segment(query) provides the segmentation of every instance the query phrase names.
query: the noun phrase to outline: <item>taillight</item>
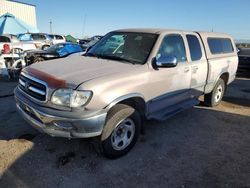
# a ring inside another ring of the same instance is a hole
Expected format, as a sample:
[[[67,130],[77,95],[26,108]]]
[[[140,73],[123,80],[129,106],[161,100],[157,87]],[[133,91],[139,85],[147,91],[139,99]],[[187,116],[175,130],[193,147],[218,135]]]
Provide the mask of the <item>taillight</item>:
[[[11,51],[10,48],[9,44],[4,44],[3,47],[3,54],[10,54]]]

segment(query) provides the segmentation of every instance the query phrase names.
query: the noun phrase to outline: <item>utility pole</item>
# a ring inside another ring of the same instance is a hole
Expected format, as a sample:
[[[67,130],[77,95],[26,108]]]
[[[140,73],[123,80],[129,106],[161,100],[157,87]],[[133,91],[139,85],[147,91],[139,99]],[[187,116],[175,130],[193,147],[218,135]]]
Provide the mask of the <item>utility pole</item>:
[[[52,23],[51,19],[49,23],[50,25],[50,34],[52,34]]]
[[[84,36],[85,29],[87,16],[85,13],[84,16],[83,22],[82,35],[82,39]]]

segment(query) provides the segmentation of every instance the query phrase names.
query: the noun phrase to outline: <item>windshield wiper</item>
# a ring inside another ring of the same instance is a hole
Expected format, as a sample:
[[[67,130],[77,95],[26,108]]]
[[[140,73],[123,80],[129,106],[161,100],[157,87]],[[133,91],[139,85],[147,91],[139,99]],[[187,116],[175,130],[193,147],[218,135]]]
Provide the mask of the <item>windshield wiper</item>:
[[[128,62],[134,65],[134,64],[139,63],[139,62],[124,58],[116,56],[106,55],[100,55],[97,57],[104,59],[115,60],[119,61],[123,61]]]
[[[90,53],[90,52],[85,54],[82,56],[97,57],[95,58],[107,59],[112,60],[123,61],[128,62],[134,65],[135,64],[141,63],[140,62],[133,60],[128,59],[116,56],[109,55],[105,55]]]

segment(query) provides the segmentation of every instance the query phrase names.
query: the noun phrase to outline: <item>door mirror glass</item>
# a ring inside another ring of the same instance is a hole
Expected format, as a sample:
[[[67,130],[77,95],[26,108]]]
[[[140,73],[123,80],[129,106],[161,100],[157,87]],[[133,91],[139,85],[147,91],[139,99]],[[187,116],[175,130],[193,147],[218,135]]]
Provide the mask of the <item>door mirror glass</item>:
[[[157,59],[156,62],[157,67],[176,67],[178,63],[178,61],[176,57],[171,55],[167,56],[162,56]]]

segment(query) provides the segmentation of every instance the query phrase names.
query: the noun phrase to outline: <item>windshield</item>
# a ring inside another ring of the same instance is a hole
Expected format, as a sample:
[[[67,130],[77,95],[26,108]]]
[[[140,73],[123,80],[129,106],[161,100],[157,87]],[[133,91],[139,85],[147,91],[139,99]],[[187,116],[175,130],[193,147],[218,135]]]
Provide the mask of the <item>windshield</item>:
[[[145,63],[153,47],[158,36],[159,35],[153,34],[144,33],[126,32],[113,32],[108,34],[102,39],[92,48],[88,51],[87,56],[93,56],[106,59],[110,59],[123,61],[127,61],[132,63],[143,64]]]

